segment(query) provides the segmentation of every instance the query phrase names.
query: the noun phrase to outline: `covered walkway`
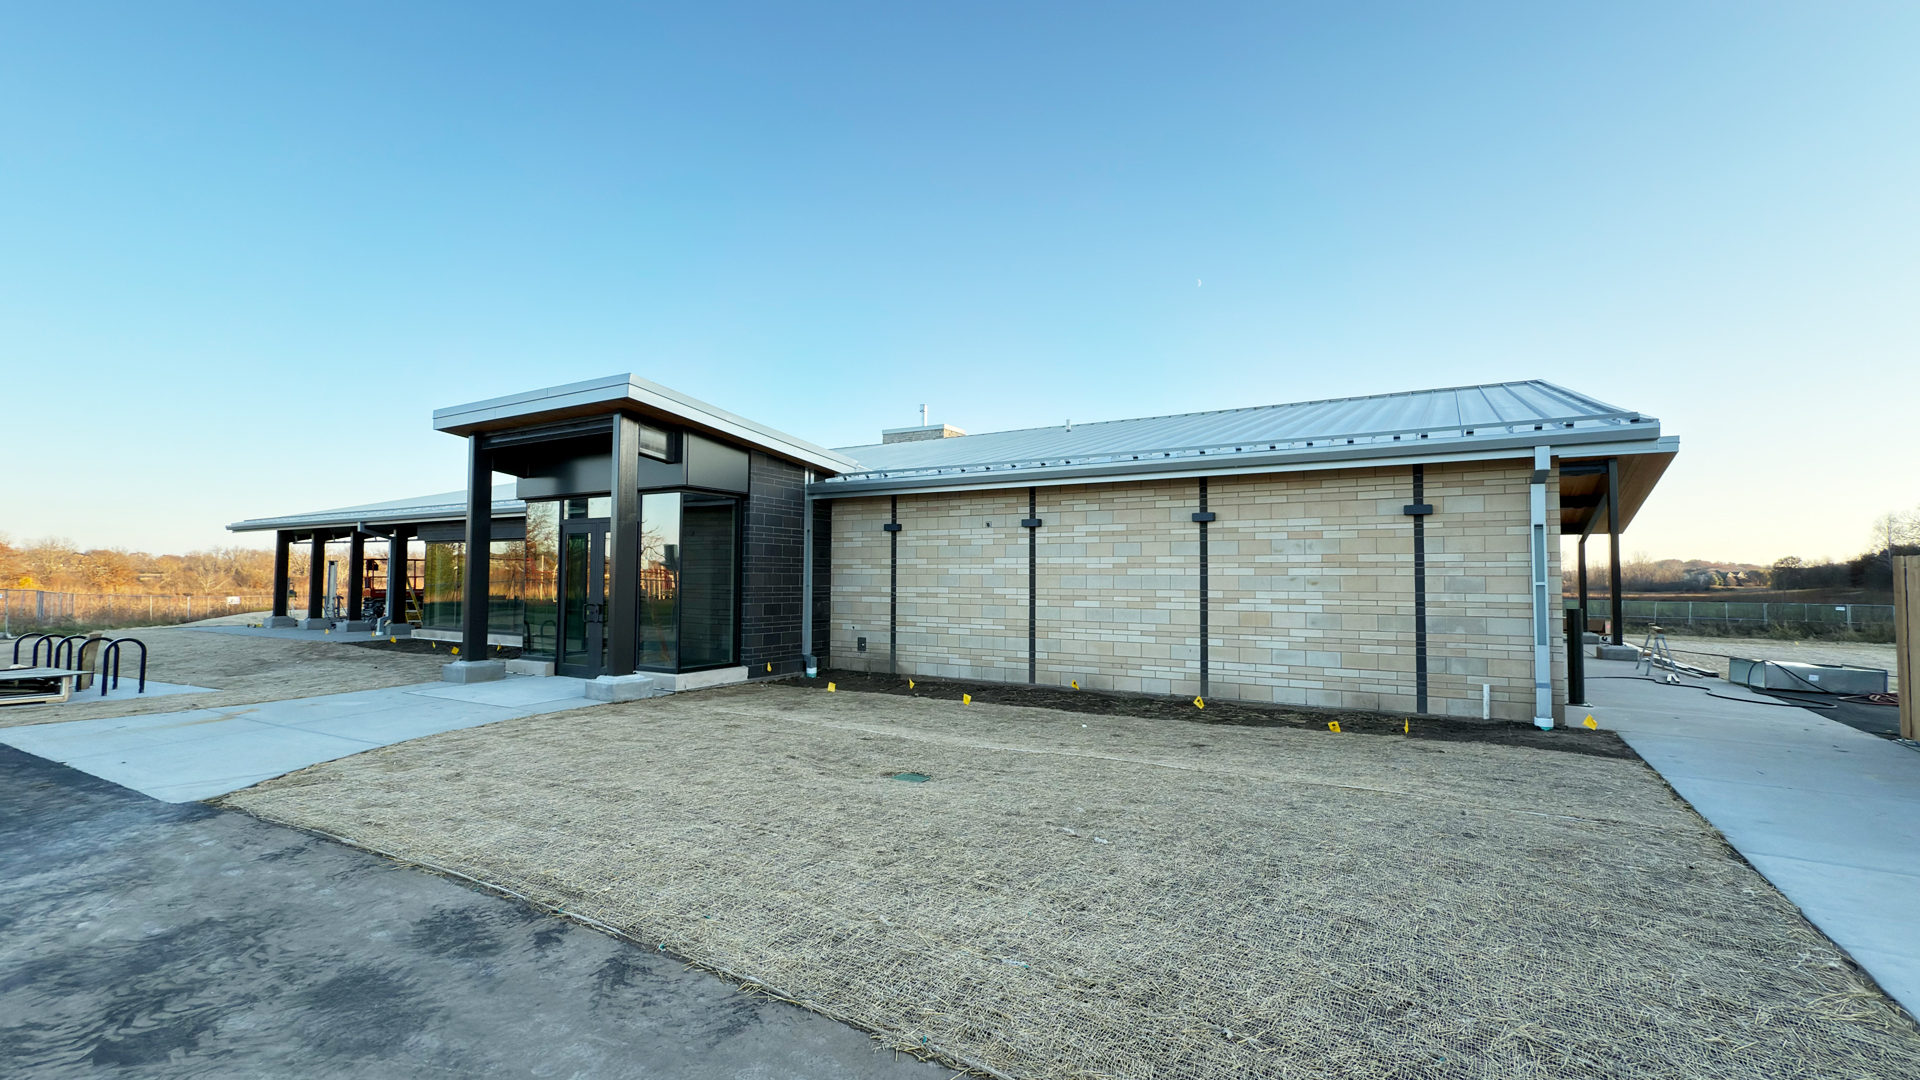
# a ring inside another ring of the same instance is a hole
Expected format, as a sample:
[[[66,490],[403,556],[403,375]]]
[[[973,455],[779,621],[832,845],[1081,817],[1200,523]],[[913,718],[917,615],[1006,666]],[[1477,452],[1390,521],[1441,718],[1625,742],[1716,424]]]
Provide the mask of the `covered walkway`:
[[[1787,706],[1716,679],[1688,679],[1682,688],[1634,679],[1633,663],[1588,660],[1588,693],[1599,725],[1616,731],[1754,866],[1911,1013],[1920,1013],[1920,753],[1905,745],[1865,733],[1804,708]]]

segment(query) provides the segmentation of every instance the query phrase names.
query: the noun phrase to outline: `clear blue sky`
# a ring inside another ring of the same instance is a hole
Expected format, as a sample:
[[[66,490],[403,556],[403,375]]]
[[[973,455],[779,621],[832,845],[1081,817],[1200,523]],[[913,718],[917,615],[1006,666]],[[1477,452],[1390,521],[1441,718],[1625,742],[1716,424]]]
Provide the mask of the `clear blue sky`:
[[[813,441],[844,446],[917,421],[917,408],[974,431],[1539,376],[1660,417],[1685,449],[1627,542],[1654,555],[1754,560],[1854,553],[1876,513],[1919,504],[1920,6],[1909,4],[969,4],[9,4],[0,9],[0,378],[9,453],[0,469],[0,531],[165,552],[229,542],[226,521],[460,487],[460,443],[429,430],[432,407],[629,369]]]

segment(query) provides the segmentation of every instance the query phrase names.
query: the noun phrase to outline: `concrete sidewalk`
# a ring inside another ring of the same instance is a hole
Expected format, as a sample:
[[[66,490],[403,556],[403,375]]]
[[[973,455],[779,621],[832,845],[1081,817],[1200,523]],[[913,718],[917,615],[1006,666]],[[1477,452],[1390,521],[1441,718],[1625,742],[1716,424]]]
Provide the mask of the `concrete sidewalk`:
[[[165,801],[186,802],[216,797],[301,768],[413,738],[514,718],[599,704],[584,697],[584,679],[511,677],[503,681],[468,685],[433,683],[262,703],[240,707],[38,724],[0,730],[1,742]]]
[[[1633,663],[1588,661],[1588,694],[1596,721],[1620,735],[1818,927],[1874,977],[1908,1011],[1920,1016],[1920,752],[1716,679],[1685,679],[1682,688],[1634,679]]]

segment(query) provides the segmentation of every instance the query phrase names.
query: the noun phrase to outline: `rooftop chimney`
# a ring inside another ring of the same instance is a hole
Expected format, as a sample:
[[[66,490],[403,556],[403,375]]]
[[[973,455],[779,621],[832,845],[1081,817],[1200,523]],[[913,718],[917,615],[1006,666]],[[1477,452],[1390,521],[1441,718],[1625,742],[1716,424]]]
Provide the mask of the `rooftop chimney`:
[[[943,423],[904,428],[882,430],[882,443],[893,443],[965,436],[965,431]]]

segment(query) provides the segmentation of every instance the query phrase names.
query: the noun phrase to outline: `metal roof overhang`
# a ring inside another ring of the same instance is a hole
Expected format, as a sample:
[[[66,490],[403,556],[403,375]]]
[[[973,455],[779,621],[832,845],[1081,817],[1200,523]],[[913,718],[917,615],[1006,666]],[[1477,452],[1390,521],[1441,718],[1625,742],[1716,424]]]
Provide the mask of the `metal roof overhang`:
[[[1470,438],[1386,441],[1321,448],[1255,452],[1157,451],[1061,465],[994,465],[906,471],[818,481],[808,486],[809,497],[833,499],[888,494],[931,493],[958,489],[985,490],[1095,483],[1389,466],[1458,461],[1511,459],[1528,455],[1535,446],[1548,445],[1561,460],[1649,456],[1660,458],[1658,466],[1635,466],[1633,485],[1627,483],[1628,468],[1622,467],[1623,529],[1678,449],[1678,437],[1659,437],[1657,422],[1594,429],[1532,431]]]
[[[276,517],[243,520],[226,526],[231,532],[285,531],[298,532],[331,531],[351,532],[360,525],[416,524],[465,520],[467,510],[464,491],[438,495]],[[513,497],[514,485],[495,485],[493,493],[492,516],[496,519],[525,517],[525,503]]]
[[[855,462],[837,453],[738,416],[632,374],[622,374],[434,410],[434,428],[458,436],[551,424],[571,419],[622,412],[749,446],[828,474],[859,469]]]

